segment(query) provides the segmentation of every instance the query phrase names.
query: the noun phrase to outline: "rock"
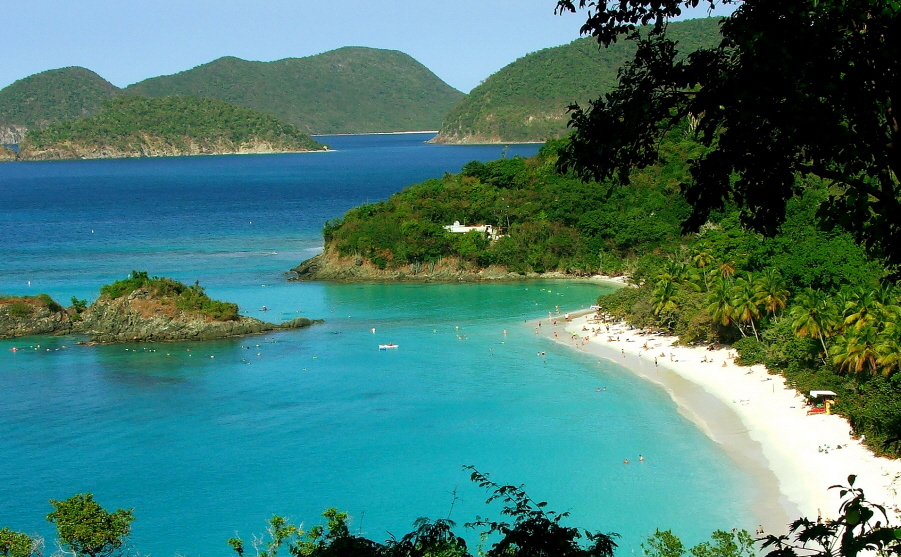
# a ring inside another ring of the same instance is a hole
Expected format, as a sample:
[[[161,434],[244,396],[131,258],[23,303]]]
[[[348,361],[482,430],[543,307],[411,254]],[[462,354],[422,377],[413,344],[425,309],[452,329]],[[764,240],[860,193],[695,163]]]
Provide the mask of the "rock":
[[[317,322],[302,317],[279,325],[244,316],[231,320],[219,321],[195,312],[187,312],[153,298],[147,289],[139,289],[126,296],[114,299],[102,296],[84,312],[80,331],[92,337],[93,342],[102,343],[194,340],[209,340],[251,334],[257,334],[275,330],[305,327]]]
[[[7,298],[0,301],[0,338],[13,338],[25,336],[44,334],[65,334],[73,331],[73,321],[64,309],[47,297],[36,296],[38,297],[27,297]],[[53,303],[48,304],[47,300]]]

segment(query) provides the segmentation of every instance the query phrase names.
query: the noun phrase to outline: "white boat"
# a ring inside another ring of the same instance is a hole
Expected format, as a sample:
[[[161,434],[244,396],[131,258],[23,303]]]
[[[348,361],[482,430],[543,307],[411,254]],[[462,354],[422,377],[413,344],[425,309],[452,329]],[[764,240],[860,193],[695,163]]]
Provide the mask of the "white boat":
[[[383,344],[379,345],[379,350],[383,350],[392,349],[398,348],[399,345],[392,343],[388,343],[390,344]]]

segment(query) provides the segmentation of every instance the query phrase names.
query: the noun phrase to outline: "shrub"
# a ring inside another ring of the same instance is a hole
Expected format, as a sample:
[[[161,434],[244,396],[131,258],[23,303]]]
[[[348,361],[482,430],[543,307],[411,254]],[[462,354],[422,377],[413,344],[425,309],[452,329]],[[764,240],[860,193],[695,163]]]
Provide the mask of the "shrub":
[[[21,319],[31,317],[34,313],[34,306],[27,302],[19,301],[9,304],[8,309],[8,315],[13,318]]]

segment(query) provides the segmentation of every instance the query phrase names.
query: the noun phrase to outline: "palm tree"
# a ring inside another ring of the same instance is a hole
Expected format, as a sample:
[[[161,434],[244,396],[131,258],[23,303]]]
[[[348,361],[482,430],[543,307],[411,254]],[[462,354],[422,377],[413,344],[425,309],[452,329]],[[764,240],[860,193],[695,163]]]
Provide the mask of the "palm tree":
[[[832,358],[834,364],[838,366],[839,371],[847,371],[857,373],[872,373],[880,369],[877,360],[879,355],[877,351],[878,341],[874,327],[855,327],[836,337]]]
[[[674,261],[675,260],[667,260],[656,277],[658,281],[668,281],[678,283],[684,282],[688,276],[688,268],[686,264]]]
[[[654,314],[658,315],[661,313],[678,309],[677,305],[673,300],[677,290],[675,284],[670,281],[660,281],[652,292],[652,303],[654,307]]]
[[[878,337],[875,349],[877,356],[875,361],[884,375],[889,375],[894,371],[901,368],[901,326],[896,321],[885,328]]]
[[[761,314],[758,302],[759,294],[752,274],[748,273],[746,276],[740,277],[735,281],[732,304],[735,309],[735,317],[738,322],[750,322],[755,338],[759,341],[759,336],[756,329],[755,320],[760,318]],[[746,336],[744,332],[739,328],[742,334]]]
[[[732,304],[733,292],[733,281],[728,278],[720,277],[714,280],[708,295],[708,310],[711,315],[712,320],[719,326],[726,327],[734,323],[735,309]]]
[[[825,355],[828,359],[829,354],[825,341],[825,337],[829,336],[838,320],[828,299],[821,291],[808,288],[795,296],[794,303],[788,314],[792,320],[793,333],[800,337],[814,337],[819,338]]]
[[[704,281],[705,291],[709,291],[708,272],[707,268],[713,261],[713,256],[705,249],[703,248],[691,259],[697,269],[699,270],[700,274]]]
[[[775,317],[777,310],[781,310],[785,308],[790,294],[786,284],[781,275],[775,268],[768,268],[758,278],[755,285],[759,294],[759,301],[763,306],[766,311]]]
[[[733,276],[736,270],[735,267],[735,261],[725,262],[720,265],[720,270],[721,276],[725,278]]]

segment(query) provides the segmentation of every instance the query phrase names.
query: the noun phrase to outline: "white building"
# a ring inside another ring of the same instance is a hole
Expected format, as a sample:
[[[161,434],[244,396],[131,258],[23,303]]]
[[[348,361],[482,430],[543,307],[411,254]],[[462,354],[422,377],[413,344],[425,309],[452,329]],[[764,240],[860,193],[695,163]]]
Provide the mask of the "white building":
[[[444,228],[452,233],[466,233],[472,231],[482,232],[487,234],[489,238],[493,240],[498,238],[497,230],[491,225],[473,225],[469,226],[465,225],[461,225],[459,221],[454,221],[453,225],[445,225]]]

